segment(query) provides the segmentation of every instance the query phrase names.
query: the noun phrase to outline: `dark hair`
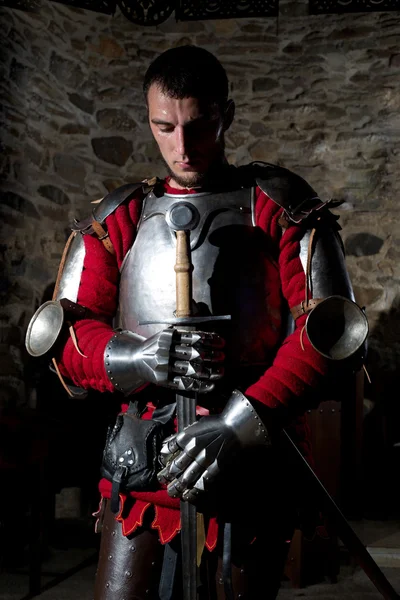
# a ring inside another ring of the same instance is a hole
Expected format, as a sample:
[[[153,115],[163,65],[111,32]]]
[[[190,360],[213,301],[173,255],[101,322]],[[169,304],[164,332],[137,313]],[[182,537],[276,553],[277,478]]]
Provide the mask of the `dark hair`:
[[[185,45],[169,49],[162,53],[150,64],[145,75],[143,85],[146,102],[149,89],[152,84],[157,84],[163,92],[174,98],[182,99],[187,97],[202,98],[208,98],[218,103],[222,108],[228,97],[228,80],[225,70],[217,58],[207,50],[193,45]]]

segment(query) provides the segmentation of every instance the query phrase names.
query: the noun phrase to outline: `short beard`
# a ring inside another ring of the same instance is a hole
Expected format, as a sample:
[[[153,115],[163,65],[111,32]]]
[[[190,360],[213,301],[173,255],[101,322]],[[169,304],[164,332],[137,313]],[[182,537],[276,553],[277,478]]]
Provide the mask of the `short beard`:
[[[203,187],[209,178],[206,174],[202,173],[194,172],[188,175],[188,177],[182,177],[176,174],[164,160],[163,161],[165,166],[168,172],[168,174],[176,183],[182,187],[187,188],[192,188]]]
[[[225,155],[225,141],[223,135],[219,137],[220,147],[219,157],[217,157],[215,163],[210,167],[208,171],[204,173],[196,172],[189,174],[187,178],[182,177],[175,173],[166,162],[163,157],[161,157],[167,170],[169,176],[179,185],[186,188],[203,188],[207,186],[212,185],[214,181],[219,179],[222,165],[226,162]]]

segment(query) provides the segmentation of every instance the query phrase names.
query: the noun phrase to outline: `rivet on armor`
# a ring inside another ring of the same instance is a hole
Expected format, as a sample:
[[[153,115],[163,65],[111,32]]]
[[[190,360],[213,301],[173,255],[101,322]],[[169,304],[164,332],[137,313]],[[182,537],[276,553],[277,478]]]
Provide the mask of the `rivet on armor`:
[[[133,460],[132,459],[128,461],[128,464],[132,465],[133,464]]]
[[[241,568],[240,571],[241,574],[244,574],[245,573],[245,569],[243,568]]]
[[[131,455],[132,454],[132,450],[129,449],[127,452],[128,455]]]
[[[131,545],[130,548],[131,551],[134,552],[136,551],[136,549],[135,545]]]
[[[124,458],[122,457],[120,457],[119,460],[120,463],[124,462]]]
[[[126,577],[131,578],[132,576],[132,572],[129,570],[128,569],[125,573]]]
[[[114,529],[112,532],[112,536],[115,536],[116,535],[116,531]]]
[[[108,557],[108,560],[112,560],[113,559],[113,555],[111,553]]]
[[[224,581],[223,583],[223,578],[219,578],[218,581],[219,584],[223,585]]]
[[[107,589],[108,588],[110,587],[110,583],[107,582],[105,585]]]
[[[151,564],[151,566],[155,566],[156,562],[155,564],[155,561],[152,561]]]

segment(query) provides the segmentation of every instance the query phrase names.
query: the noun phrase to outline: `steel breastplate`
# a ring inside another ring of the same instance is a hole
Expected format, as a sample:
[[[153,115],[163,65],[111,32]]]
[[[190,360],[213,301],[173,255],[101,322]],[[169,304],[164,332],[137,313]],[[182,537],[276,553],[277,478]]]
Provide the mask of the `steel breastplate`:
[[[164,323],[173,318],[176,304],[175,274],[174,267],[176,260],[176,234],[168,225],[165,218],[166,212],[174,203],[189,202],[195,205],[200,214],[200,220],[196,228],[190,233],[191,259],[193,265],[192,280],[193,314],[197,316],[211,316],[231,315],[230,321],[215,321],[198,325],[199,329],[217,331],[226,339],[229,357],[232,365],[250,365],[265,363],[265,349],[271,345],[271,340],[262,340],[270,318],[267,307],[268,287],[277,283],[267,281],[266,263],[271,271],[271,263],[266,235],[252,222],[251,189],[245,188],[230,192],[156,196],[152,191],[145,199],[136,239],[125,259],[121,269],[119,308],[116,316],[115,327],[132,331],[146,338],[165,327]],[[142,324],[149,321],[156,321],[151,324]]]

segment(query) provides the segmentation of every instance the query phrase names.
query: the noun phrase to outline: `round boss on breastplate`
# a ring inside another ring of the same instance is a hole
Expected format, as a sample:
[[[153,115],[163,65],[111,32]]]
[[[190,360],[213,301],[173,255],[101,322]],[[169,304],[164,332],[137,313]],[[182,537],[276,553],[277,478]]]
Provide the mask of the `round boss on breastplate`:
[[[192,204],[188,202],[177,202],[168,209],[166,213],[166,221],[169,227],[175,231],[190,230],[194,229],[199,224],[200,216],[198,209]]]

